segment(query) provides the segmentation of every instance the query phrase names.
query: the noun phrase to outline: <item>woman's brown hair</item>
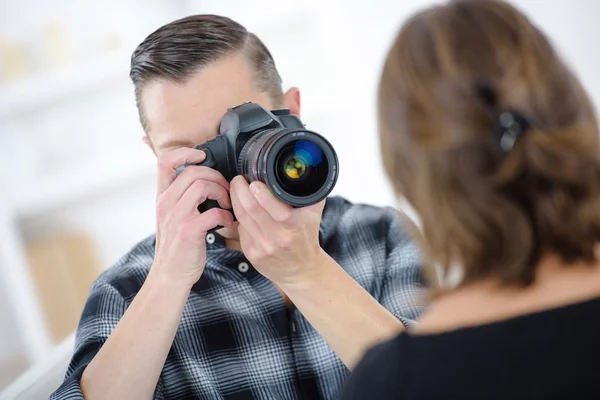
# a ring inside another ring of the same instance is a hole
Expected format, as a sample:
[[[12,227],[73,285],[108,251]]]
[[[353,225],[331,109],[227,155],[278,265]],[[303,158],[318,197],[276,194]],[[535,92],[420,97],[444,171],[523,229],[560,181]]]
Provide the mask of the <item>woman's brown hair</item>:
[[[596,261],[594,249],[600,238],[600,149],[597,123],[592,104],[578,80],[557,54],[545,36],[521,13],[508,3],[494,0],[457,0],[428,9],[412,17],[402,28],[387,57],[379,88],[379,118],[384,166],[397,192],[408,200],[420,215],[425,255],[447,275],[458,264],[463,274],[462,284],[492,278],[504,284],[526,286],[534,282],[536,265],[545,254],[558,255],[566,263]],[[523,117],[529,126],[510,149],[503,149],[495,135],[502,112],[510,112]]]

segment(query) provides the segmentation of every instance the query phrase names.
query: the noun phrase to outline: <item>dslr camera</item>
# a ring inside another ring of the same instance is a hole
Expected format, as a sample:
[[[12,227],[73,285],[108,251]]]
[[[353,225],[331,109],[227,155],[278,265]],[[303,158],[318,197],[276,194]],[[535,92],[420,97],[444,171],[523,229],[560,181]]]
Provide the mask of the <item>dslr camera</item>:
[[[229,182],[237,175],[243,175],[249,183],[256,180],[265,183],[272,193],[282,201],[294,207],[303,207],[317,203],[327,197],[337,182],[339,165],[337,155],[331,144],[322,136],[306,129],[300,119],[287,109],[281,109],[268,111],[258,104],[247,102],[229,109],[220,122],[219,134],[214,138],[194,148],[205,151],[206,157],[202,163],[193,165],[205,166],[218,170]],[[200,212],[219,206],[216,201],[208,200],[198,207]]]

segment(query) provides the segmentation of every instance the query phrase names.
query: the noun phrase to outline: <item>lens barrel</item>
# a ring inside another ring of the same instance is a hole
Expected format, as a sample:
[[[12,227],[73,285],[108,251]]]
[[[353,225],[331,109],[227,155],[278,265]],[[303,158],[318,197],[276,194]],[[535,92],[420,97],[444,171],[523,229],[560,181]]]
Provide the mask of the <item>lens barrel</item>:
[[[337,181],[339,167],[337,155],[329,142],[317,133],[305,130],[278,128],[255,133],[248,141],[241,150],[238,160],[238,173],[244,176],[250,182],[256,180],[262,181],[281,200],[295,207],[308,206],[317,203],[327,197],[332,190]]]

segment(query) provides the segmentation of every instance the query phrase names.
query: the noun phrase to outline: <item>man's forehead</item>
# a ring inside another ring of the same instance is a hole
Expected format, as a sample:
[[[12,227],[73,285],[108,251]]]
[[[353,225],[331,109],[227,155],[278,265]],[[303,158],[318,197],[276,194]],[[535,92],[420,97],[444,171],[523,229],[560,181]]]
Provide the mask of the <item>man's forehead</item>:
[[[159,117],[165,114],[177,114],[190,111],[203,114],[210,114],[214,111],[224,112],[227,108],[236,105],[235,102],[242,98],[252,95],[255,90],[251,75],[247,64],[243,58],[236,56],[232,56],[203,67],[182,82],[178,83],[164,79],[157,79],[148,83],[144,88],[142,94],[142,104],[151,121],[154,117]]]
[[[147,84],[142,93],[142,106],[148,123],[149,135],[157,147],[165,140],[172,140],[174,136],[188,136],[216,134],[219,122],[229,107],[248,101],[264,102],[269,100],[267,96],[257,91],[248,63],[242,56],[232,56],[215,62],[200,69],[181,84],[165,80],[156,80]]]

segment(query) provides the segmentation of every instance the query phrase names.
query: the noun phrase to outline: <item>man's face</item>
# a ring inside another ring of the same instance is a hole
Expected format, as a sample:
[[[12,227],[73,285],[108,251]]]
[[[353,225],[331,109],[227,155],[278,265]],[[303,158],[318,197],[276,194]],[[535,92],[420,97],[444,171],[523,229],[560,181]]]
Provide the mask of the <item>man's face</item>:
[[[261,105],[267,109],[272,109],[278,106],[297,108],[297,104],[275,105],[267,93],[258,91],[254,82],[251,69],[242,55],[231,55],[202,68],[183,84],[157,80],[148,84],[142,91],[142,103],[148,122],[148,135],[157,156],[179,147],[193,147],[215,137],[218,132],[220,122],[228,108],[250,101]],[[286,104],[292,96],[288,94],[284,97]]]
[[[228,108],[250,101],[259,104],[267,109],[282,108],[289,108],[291,113],[299,115],[299,91],[294,87],[284,94],[283,104],[275,104],[268,94],[257,90],[250,66],[242,55],[232,55],[202,68],[194,75],[182,84],[158,80],[147,84],[142,93],[142,104],[147,120],[148,129],[146,143],[150,145],[157,156],[180,147],[193,147],[213,138],[217,135],[221,120]],[[237,238],[237,230],[222,229],[219,233],[228,238]]]

